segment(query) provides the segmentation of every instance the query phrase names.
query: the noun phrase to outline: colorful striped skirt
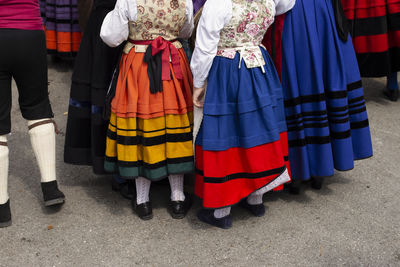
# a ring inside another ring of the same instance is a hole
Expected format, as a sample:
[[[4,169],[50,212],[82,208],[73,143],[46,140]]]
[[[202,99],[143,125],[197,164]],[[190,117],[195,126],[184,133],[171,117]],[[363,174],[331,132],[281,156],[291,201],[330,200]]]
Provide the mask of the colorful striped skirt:
[[[151,93],[149,87],[149,78],[147,72],[147,64],[143,62],[144,53],[137,53],[133,47],[128,54],[123,54],[120,65],[120,71],[117,84],[116,93],[111,105],[112,112],[107,134],[106,149],[105,170],[109,172],[118,173],[124,178],[135,178],[139,176],[155,181],[160,180],[171,174],[191,173],[194,169],[193,144],[192,140],[193,116],[192,89],[192,78],[188,61],[183,49],[179,48],[180,65],[183,76],[182,80],[176,78],[171,63],[170,68],[172,80],[162,81],[163,87],[162,92]]]
[[[65,57],[75,56],[79,49],[82,35],[78,20],[77,0],[40,0],[40,8],[46,35],[46,41],[48,52],[49,54],[53,54]]]
[[[196,172],[195,193],[202,199],[204,208],[220,208],[236,204],[257,190],[267,186],[271,189],[291,180],[286,172],[288,164],[288,151],[286,129],[283,102],[283,94],[278,75],[270,57],[264,48],[261,48],[266,63],[264,74],[260,68],[247,69],[244,62],[241,62],[241,69],[238,68],[240,57],[238,53],[234,59],[223,58],[218,56],[214,60],[208,78],[208,83],[203,112],[203,120],[196,138]],[[286,179],[279,179],[283,173]]]
[[[343,5],[346,15],[350,22],[350,28],[360,68],[361,76],[366,77],[380,77],[385,76],[391,73],[400,71],[400,0],[342,0]]]
[[[288,130],[289,154],[293,179],[307,180],[313,177],[322,177],[334,175],[334,169],[343,171],[352,169],[354,165],[354,160],[367,158],[372,156],[372,146],[368,119],[361,80],[354,49],[350,37],[346,43],[340,39],[337,33],[333,8],[331,0],[297,0],[293,9],[286,14],[283,32],[282,82],[285,100],[285,111]]]

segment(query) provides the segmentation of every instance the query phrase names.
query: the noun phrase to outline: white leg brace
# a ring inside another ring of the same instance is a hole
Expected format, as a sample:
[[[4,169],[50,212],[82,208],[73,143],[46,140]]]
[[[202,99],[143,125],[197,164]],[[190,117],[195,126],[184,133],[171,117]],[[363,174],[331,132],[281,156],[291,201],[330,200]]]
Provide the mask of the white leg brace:
[[[183,174],[179,174],[177,175],[169,175],[169,180],[171,191],[171,200],[174,201],[183,201],[185,200],[184,189],[184,176]]]
[[[136,181],[137,203],[139,205],[148,202],[149,202],[149,194],[151,183],[151,181],[147,179],[142,177],[137,177],[135,183]]]
[[[55,135],[55,127],[53,123],[47,123],[45,124],[39,125],[30,129],[29,133],[32,146],[34,152],[38,163],[41,175],[41,182],[50,182],[56,180],[56,166]],[[50,119],[43,119],[39,120],[28,120],[28,126],[45,121]]]
[[[4,204],[8,201],[9,197],[8,192],[8,178],[9,158],[9,150],[7,144],[6,146],[7,140],[7,139],[5,135],[1,135],[3,136],[0,136],[0,204]]]

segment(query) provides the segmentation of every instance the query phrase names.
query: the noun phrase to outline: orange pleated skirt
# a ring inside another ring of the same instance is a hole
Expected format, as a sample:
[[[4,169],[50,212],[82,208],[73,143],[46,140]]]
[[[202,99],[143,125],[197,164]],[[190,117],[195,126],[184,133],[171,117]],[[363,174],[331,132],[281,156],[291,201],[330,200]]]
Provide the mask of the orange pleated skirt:
[[[143,61],[145,53],[137,53],[133,47],[128,54],[123,54],[120,64],[120,69],[115,96],[111,104],[111,116],[107,135],[105,169],[110,172],[118,173],[125,178],[145,177],[151,180],[160,180],[171,174],[191,173],[194,169],[194,162],[192,136],[193,120],[193,109],[192,94],[193,82],[188,61],[183,49],[179,49],[180,65],[184,79],[176,79],[171,63],[170,68],[172,80],[162,81],[163,87],[162,92],[150,93],[150,83],[147,71],[147,64]]]

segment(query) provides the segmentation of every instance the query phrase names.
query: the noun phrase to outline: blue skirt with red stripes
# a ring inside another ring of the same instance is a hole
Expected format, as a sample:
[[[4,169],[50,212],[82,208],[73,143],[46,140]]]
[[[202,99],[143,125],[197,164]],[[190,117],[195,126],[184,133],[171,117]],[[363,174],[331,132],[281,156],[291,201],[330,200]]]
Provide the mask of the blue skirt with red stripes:
[[[288,150],[282,88],[277,73],[270,57],[265,49],[261,48],[266,63],[264,67],[265,73],[259,68],[247,69],[245,63],[241,61],[241,69],[238,68],[240,57],[238,53],[234,59],[225,58],[217,56],[214,60],[208,79],[208,83],[204,106],[204,114],[203,121],[196,139],[196,194],[203,199],[203,207],[208,208],[219,208],[234,205],[255,191],[263,187],[274,183],[278,177],[287,170]]]
[[[283,47],[282,66],[282,82],[285,100],[285,112],[288,130],[289,154],[293,179],[307,180],[313,177],[333,176],[335,169],[343,171],[352,169],[354,165],[354,160],[367,158],[372,156],[372,148],[368,118],[360,75],[353,46],[350,37],[346,43],[340,39],[336,30],[335,18],[331,0],[297,0],[293,9],[286,15],[283,32],[282,43]]]

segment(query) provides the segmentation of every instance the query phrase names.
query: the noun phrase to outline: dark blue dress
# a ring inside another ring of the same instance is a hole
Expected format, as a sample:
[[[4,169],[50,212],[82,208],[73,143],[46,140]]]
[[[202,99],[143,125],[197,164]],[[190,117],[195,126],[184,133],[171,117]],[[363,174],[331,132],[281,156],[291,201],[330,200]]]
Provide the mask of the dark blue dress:
[[[297,0],[294,8],[288,13],[285,19],[282,41],[283,48],[282,67],[282,83],[284,91],[286,122],[288,127],[289,155],[293,179],[307,180],[312,177],[332,176],[335,169],[343,171],[352,169],[354,165],[354,160],[367,158],[372,156],[372,147],[369,126],[360,74],[354,49],[350,37],[346,43],[340,39],[336,30],[335,18],[331,0]]]

